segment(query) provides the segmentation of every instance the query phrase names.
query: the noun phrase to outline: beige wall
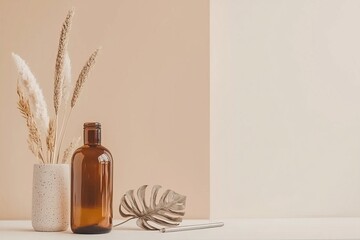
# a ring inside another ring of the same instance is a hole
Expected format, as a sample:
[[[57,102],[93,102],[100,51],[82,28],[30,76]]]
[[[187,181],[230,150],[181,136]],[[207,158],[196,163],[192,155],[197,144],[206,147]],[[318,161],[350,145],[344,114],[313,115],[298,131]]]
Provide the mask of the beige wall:
[[[360,45],[360,1],[268,1],[264,0],[244,1],[211,0],[211,7],[211,136],[211,217],[313,217],[336,216],[360,216]]]
[[[68,9],[74,6],[76,10],[69,48],[73,66],[73,75],[77,75],[89,54],[98,46],[102,46],[102,51],[81,95],[70,122],[68,130],[68,138],[82,135],[82,123],[86,121],[100,121],[103,126],[103,144],[111,150],[115,159],[114,196],[114,207],[115,217],[119,217],[117,210],[121,196],[126,190],[138,187],[143,184],[159,184],[175,190],[188,196],[186,218],[203,218],[209,216],[209,4],[207,0],[185,1],[116,1],[9,1],[0,1],[0,97],[1,101],[0,128],[0,219],[30,219],[31,199],[32,165],[36,161],[27,148],[25,139],[26,131],[24,122],[16,108],[16,70],[10,55],[12,51],[22,56],[29,64],[41,85],[52,113],[52,94],[54,63],[60,27]]]

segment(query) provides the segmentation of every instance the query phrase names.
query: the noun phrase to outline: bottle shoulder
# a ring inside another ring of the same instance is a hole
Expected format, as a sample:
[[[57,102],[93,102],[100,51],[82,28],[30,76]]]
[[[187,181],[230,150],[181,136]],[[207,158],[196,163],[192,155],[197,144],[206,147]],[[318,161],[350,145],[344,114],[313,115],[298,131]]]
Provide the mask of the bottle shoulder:
[[[101,145],[94,146],[84,145],[74,151],[72,159],[74,161],[78,160],[76,159],[82,160],[86,158],[87,159],[96,159],[103,158],[108,160],[106,161],[111,161],[112,163],[113,158],[111,152],[105,147]]]
[[[112,155],[110,151],[110,150],[105,147],[101,145],[99,146],[104,152],[105,153],[111,157],[112,160]]]

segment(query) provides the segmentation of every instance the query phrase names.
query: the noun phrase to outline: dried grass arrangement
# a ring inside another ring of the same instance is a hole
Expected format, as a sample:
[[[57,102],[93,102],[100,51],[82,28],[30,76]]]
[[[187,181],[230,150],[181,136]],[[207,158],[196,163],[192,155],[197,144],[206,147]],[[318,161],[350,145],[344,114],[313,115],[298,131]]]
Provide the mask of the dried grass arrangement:
[[[88,75],[94,64],[99,51],[99,48],[93,52],[83,67],[75,84],[72,84],[71,73],[71,63],[67,48],[74,10],[72,8],[68,13],[61,30],[55,67],[54,86],[53,99],[55,116],[50,118],[48,112],[47,104],[41,89],[35,77],[26,63],[21,57],[16,54],[12,53],[12,56],[17,68],[19,75],[17,83],[18,107],[22,116],[24,117],[28,131],[27,143],[29,148],[39,161],[44,164],[55,164],[68,163],[73,150],[78,145],[80,138],[74,139],[64,151],[61,157],[59,152],[62,152],[62,143],[65,135],[68,122],[72,111],[76,103],[82,88],[86,80]],[[71,101],[69,101],[70,97],[70,93],[72,93]]]

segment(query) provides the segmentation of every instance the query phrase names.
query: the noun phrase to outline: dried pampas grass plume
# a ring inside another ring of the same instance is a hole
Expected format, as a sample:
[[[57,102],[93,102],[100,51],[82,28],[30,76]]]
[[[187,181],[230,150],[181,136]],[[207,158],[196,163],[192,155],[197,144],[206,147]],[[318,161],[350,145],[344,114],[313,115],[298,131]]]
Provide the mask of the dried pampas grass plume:
[[[59,107],[61,105],[62,93],[62,87],[64,76],[64,61],[66,53],[67,46],[68,44],[69,32],[71,28],[72,18],[74,14],[74,10],[72,8],[68,13],[64,23],[63,24],[59,41],[58,51],[56,61],[55,69],[54,90],[54,105],[55,113],[57,116]]]
[[[26,63],[21,57],[14,53],[12,53],[12,57],[16,65],[18,72],[20,76],[18,84],[20,83],[21,87],[23,87],[26,92],[26,94],[22,91],[23,95],[29,98],[29,103],[34,111],[34,116],[40,125],[41,129],[42,128],[45,133],[49,123],[49,119],[47,107],[42,90],[41,90],[35,77],[32,73],[29,67]]]
[[[71,61],[68,53],[66,50],[64,61],[64,79],[62,87],[62,102],[63,104],[67,104],[70,94],[70,89],[72,84],[71,73]]]
[[[79,96],[80,92],[87,77],[92,67],[95,63],[95,61],[99,51],[100,51],[100,48],[98,48],[98,49],[93,52],[95,53],[92,53],[88,60],[82,69],[81,73],[80,74],[76,83],[72,97],[71,104],[71,108],[73,108],[74,107]]]

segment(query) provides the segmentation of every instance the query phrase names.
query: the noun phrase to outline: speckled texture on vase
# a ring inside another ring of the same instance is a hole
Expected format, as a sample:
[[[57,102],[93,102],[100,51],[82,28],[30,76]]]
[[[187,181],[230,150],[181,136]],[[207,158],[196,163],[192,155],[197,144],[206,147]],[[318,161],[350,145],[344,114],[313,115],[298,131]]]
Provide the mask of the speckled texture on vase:
[[[35,231],[66,231],[69,225],[69,215],[70,207],[69,209],[70,193],[70,166],[67,164],[34,164],[33,173],[33,182],[32,205],[32,225]]]

